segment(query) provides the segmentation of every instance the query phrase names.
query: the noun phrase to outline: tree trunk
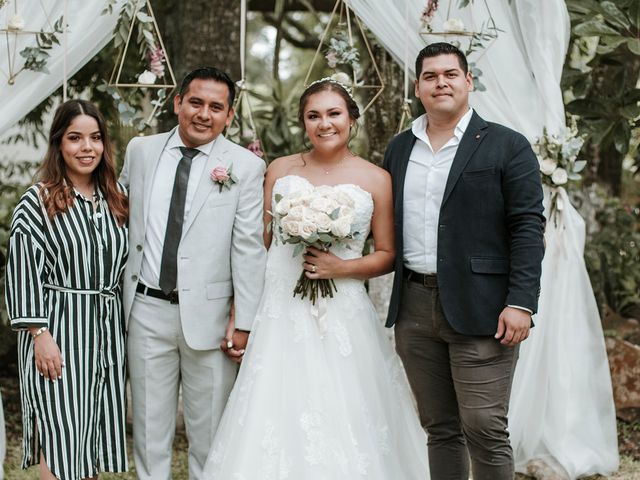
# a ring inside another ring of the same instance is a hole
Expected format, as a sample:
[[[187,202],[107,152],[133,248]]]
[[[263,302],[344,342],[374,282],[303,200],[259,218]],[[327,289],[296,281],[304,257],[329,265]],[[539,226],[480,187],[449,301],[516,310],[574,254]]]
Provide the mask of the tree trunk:
[[[204,66],[214,66],[227,72],[233,80],[240,80],[240,1],[216,0],[192,0],[180,2],[169,0],[151,0],[165,46],[178,85],[172,96],[177,92],[184,76],[193,69]],[[177,123],[169,100],[165,106],[167,110],[162,116],[158,126],[160,131],[165,131]]]
[[[397,132],[402,113],[402,107],[404,99],[404,70],[391,56],[386,50],[375,42],[371,42],[372,52],[383,79],[385,87],[382,93],[365,113],[365,128],[368,139],[368,160],[377,165],[382,165],[385,150],[389,142]],[[368,291],[381,322],[384,323],[387,314],[393,281],[393,273],[370,279],[368,283]],[[379,80],[373,68],[369,67],[365,74],[365,83],[370,84],[377,84]]]
[[[385,87],[382,93],[365,114],[365,128],[368,139],[368,159],[378,165],[382,164],[385,150],[389,142],[397,132],[402,111],[404,78],[403,69],[384,48],[374,42],[371,46],[375,60],[382,76]],[[365,75],[366,84],[380,83],[373,68],[369,67]]]

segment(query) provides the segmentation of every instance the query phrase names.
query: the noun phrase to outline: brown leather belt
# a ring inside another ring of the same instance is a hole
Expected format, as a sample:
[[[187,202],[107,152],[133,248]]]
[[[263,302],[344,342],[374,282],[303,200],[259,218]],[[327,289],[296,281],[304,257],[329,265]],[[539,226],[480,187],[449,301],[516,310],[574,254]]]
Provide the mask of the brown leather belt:
[[[169,301],[172,304],[179,304],[179,299],[177,291],[172,291],[169,295],[165,294],[162,290],[150,288],[141,283],[137,284],[136,292],[155,298]]]
[[[415,272],[405,267],[404,266],[403,273],[403,277],[412,282],[418,283],[426,287],[433,288],[438,288],[437,275],[435,274],[424,274]]]

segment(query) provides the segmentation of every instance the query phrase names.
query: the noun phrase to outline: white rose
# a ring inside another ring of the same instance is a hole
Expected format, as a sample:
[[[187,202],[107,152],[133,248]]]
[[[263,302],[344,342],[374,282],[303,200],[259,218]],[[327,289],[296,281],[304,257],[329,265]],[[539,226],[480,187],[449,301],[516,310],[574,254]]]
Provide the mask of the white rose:
[[[318,231],[325,233],[331,231],[332,221],[328,214],[317,212],[314,218],[314,222],[317,227]]]
[[[289,199],[290,204],[291,208],[302,205],[302,196],[298,196],[296,197],[290,196]]]
[[[349,206],[344,206],[340,208],[339,214],[339,218],[348,218],[350,222],[353,221],[354,215],[355,213],[353,208]]]
[[[301,205],[296,205],[291,207],[287,215],[287,219],[294,220],[302,220],[303,218],[304,209],[305,207]]]
[[[331,200],[324,211],[327,215],[330,215],[335,210],[340,207],[340,205],[337,201]]]
[[[302,218],[305,221],[313,222],[315,218],[317,212],[313,209],[309,207],[303,207],[303,211]]]
[[[22,16],[18,14],[14,14],[9,20],[7,24],[7,29],[10,30],[15,30],[19,31],[24,29],[25,25],[25,22]]]
[[[557,166],[557,162],[556,161],[551,159],[546,158],[540,161],[539,160],[540,167],[540,171],[545,175],[550,175],[553,173]]]
[[[354,206],[354,202],[352,198],[349,195],[342,191],[337,191],[336,194],[336,201],[341,205],[352,207]]]
[[[341,217],[336,220],[332,222],[331,229],[331,233],[337,237],[341,238],[346,236],[350,233],[351,227],[351,220],[345,217]]]
[[[331,79],[335,81],[348,86],[351,85],[352,81],[348,74],[344,72],[337,72],[331,76]]]
[[[315,198],[311,201],[310,206],[315,211],[327,213],[327,211],[330,207],[332,202],[327,198],[325,197],[318,197],[316,198]]]
[[[287,198],[283,198],[277,203],[276,204],[275,211],[277,214],[282,216],[287,215],[291,207],[291,203],[289,199]]]
[[[444,22],[443,26],[443,30],[446,32],[452,32],[450,31],[459,32],[464,31],[465,29],[464,23],[460,19],[452,18]]]
[[[296,190],[288,195],[289,200],[292,202],[296,201],[294,200],[299,200],[306,192],[303,190]]]
[[[287,235],[292,236],[300,236],[301,232],[301,222],[293,219],[284,219],[281,223],[282,228]]]
[[[315,196],[322,196],[331,198],[334,197],[335,193],[334,191],[334,187],[326,185],[320,185],[322,186],[315,187],[315,191],[314,192]]]
[[[317,232],[317,228],[315,224],[312,222],[303,220],[300,224],[300,231],[299,235],[304,239],[307,239],[312,235]]]
[[[551,176],[552,182],[557,185],[561,185],[565,184],[568,180],[568,176],[566,170],[562,168],[556,168],[553,172]]]
[[[138,76],[138,83],[144,85],[151,85],[155,83],[156,79],[157,78],[155,74],[147,70],[146,69],[143,73]]]

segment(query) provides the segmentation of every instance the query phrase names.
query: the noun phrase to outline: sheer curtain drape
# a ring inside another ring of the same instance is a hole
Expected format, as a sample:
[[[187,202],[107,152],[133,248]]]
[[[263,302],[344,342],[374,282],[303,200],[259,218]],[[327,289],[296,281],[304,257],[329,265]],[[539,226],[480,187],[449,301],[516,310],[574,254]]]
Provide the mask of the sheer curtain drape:
[[[560,194],[565,206],[556,220],[548,222],[545,237],[547,247],[543,265],[539,311],[529,339],[523,343],[515,376],[510,411],[510,428],[518,471],[540,474],[541,467],[567,478],[596,473],[607,474],[617,469],[618,461],[615,415],[607,358],[599,315],[583,259],[585,232],[584,221],[569,202],[565,191],[561,189]],[[486,0],[497,26],[503,31],[481,57],[476,54],[470,58],[482,72],[481,80],[488,90],[471,94],[471,104],[485,119],[510,126],[534,141],[545,127],[552,133],[561,131],[565,124],[560,78],[569,40],[569,19],[564,0]],[[415,55],[426,43],[419,34],[421,13],[426,4],[426,0],[408,0],[408,16],[405,22],[405,2],[389,2],[385,0],[347,0],[353,9],[380,41],[401,64],[404,60],[405,44],[409,46],[409,68],[413,73]],[[456,0],[451,6],[450,17],[462,20],[468,30],[479,29],[482,22],[487,20],[485,2],[477,0],[461,11]],[[449,7],[449,2],[441,0],[434,24],[440,24]],[[548,215],[549,191],[545,188],[545,203]]]
[[[64,49],[62,43],[62,34],[58,35],[61,44],[53,46],[46,66],[50,73],[42,73],[25,70],[17,76],[13,85],[8,84],[7,74],[10,60],[16,56],[15,65],[19,67],[24,60],[18,53],[26,47],[36,47],[36,36],[27,34],[7,35],[0,39],[0,81],[0,136],[62,85],[64,68]],[[92,1],[68,0],[67,11],[67,68],[69,78],[98,53],[112,38],[117,19],[118,4],[111,15],[101,15],[107,1]],[[24,31],[39,31],[43,28],[47,29],[47,16],[53,24],[64,12],[64,1],[19,0],[17,13],[25,19]],[[0,10],[0,24],[4,28],[15,12],[13,1]],[[12,53],[10,58],[7,52],[7,40],[9,49]],[[42,7],[46,9],[48,17]]]

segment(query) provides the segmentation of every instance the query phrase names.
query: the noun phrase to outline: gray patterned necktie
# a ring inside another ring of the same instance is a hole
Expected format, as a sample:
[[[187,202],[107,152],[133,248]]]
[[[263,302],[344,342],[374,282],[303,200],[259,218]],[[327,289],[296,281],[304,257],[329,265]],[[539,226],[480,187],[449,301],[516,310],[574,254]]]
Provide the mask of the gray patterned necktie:
[[[161,264],[159,284],[162,291],[167,295],[173,291],[176,287],[177,275],[177,251],[182,233],[187,188],[192,160],[199,152],[199,150],[185,147],[180,147],[182,157],[178,165],[175,176],[163,248]]]

